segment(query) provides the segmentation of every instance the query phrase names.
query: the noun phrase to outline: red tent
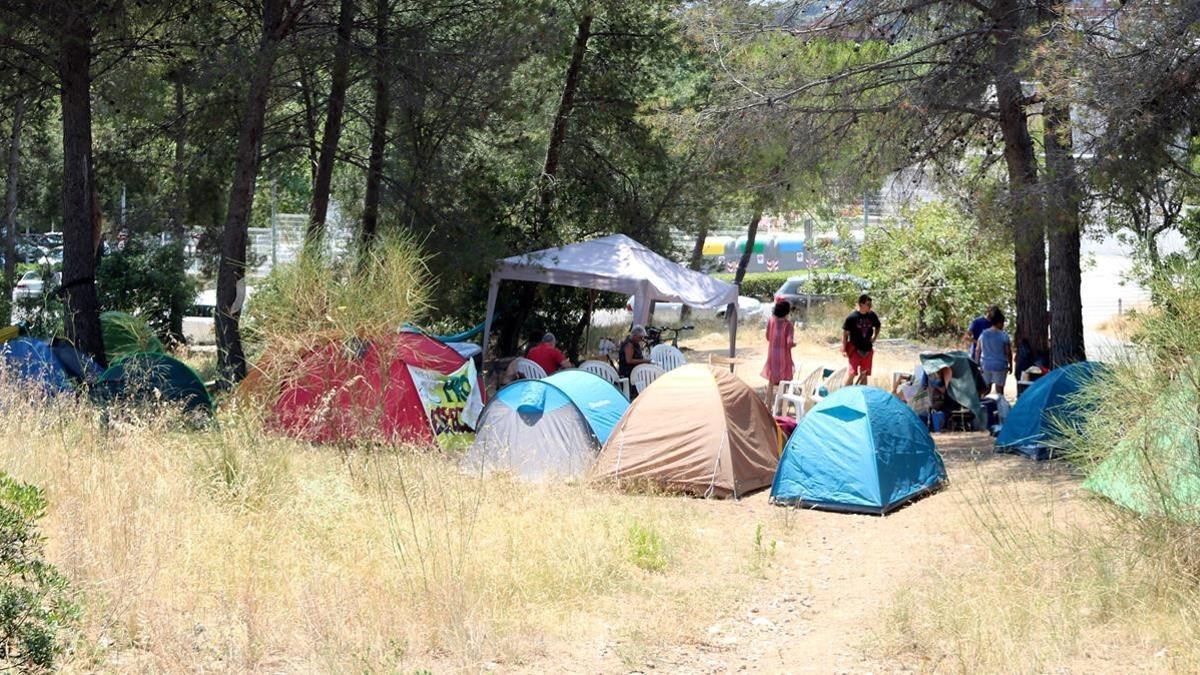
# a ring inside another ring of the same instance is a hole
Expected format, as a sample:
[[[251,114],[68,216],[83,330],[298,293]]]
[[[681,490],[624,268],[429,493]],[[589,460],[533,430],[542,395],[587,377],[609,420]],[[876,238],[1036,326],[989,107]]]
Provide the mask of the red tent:
[[[272,409],[272,425],[291,436],[316,442],[344,441],[359,438],[372,438],[393,443],[414,442],[433,443],[435,435],[419,391],[408,366],[450,375],[467,364],[464,358],[448,345],[426,335],[404,332],[380,340],[334,343],[313,351],[300,360],[295,375],[286,382]],[[482,378],[476,377],[476,386],[483,392]]]

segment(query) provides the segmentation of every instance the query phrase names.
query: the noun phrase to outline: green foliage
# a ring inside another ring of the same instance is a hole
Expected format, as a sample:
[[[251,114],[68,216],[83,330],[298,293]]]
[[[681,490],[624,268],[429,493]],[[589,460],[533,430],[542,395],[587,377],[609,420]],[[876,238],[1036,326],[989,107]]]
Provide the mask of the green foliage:
[[[969,321],[991,304],[998,304],[1010,316],[1015,287],[1011,242],[945,203],[929,203],[905,214],[899,222],[868,230],[860,252],[860,260],[853,268],[857,274],[871,281],[876,311],[885,317],[885,329],[889,334],[922,337],[962,332]]]
[[[824,276],[834,272],[829,269],[811,269],[776,272],[747,273],[743,279],[739,294],[761,300],[772,300],[776,291],[791,277],[806,277],[812,274],[812,282],[806,282],[803,291],[819,294],[840,294],[844,285],[830,280]],[[732,282],[734,275],[723,273],[714,276],[719,279]]]
[[[47,501],[38,487],[16,481],[6,474],[0,473],[0,642],[4,647],[0,662],[5,667],[25,671],[49,669],[64,648],[63,633],[77,618],[77,607],[72,600],[69,582],[44,557],[44,540],[37,530],[37,521],[45,515]]]
[[[772,298],[774,294],[787,279],[793,276],[802,275],[803,272],[790,271],[788,272],[774,272],[748,273],[744,276],[740,290],[740,294],[762,300]],[[735,275],[722,273],[714,276],[725,281],[732,282]]]
[[[628,528],[626,537],[629,548],[629,558],[634,565],[648,572],[660,572],[666,569],[669,560],[664,539],[654,528],[640,523],[633,523]]]
[[[758,575],[763,575],[773,562],[777,551],[777,542],[773,539],[768,542],[764,536],[763,526],[759,524],[755,528],[751,561],[751,571]]]
[[[97,286],[101,307],[106,310],[117,310],[143,317],[154,331],[163,339],[171,334],[171,317],[181,317],[184,310],[194,301],[196,290],[195,283],[187,277],[181,249],[174,246],[152,243],[138,237],[131,237],[122,250],[115,250],[101,258],[97,275]]]

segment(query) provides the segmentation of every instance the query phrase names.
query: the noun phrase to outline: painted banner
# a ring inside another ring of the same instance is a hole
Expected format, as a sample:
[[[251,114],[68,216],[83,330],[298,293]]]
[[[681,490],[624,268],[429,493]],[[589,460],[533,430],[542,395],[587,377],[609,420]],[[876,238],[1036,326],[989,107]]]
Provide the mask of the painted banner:
[[[432,370],[408,366],[411,377],[418,390],[431,426],[435,434],[473,430],[483,407],[478,375],[473,360],[468,359],[464,365],[454,372],[447,374]]]

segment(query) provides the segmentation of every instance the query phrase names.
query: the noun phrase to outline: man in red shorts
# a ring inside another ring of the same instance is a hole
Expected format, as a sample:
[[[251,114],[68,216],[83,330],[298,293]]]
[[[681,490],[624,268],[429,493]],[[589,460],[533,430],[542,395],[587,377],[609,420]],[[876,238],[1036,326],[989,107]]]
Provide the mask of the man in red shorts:
[[[881,323],[878,317],[872,310],[872,298],[864,293],[858,299],[857,310],[848,315],[843,324],[842,348],[849,361],[845,385],[866,384],[872,369],[873,353],[873,345],[881,330]]]

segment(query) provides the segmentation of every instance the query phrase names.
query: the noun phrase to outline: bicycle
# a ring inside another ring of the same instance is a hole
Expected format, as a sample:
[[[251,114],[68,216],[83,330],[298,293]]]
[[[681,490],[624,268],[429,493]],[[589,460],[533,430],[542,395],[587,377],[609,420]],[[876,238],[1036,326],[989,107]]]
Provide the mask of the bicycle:
[[[664,333],[670,333],[670,344],[674,347],[678,348],[678,340],[681,332],[694,330],[694,325],[683,325],[678,327],[658,326],[646,326],[646,347],[652,347],[665,342]]]

